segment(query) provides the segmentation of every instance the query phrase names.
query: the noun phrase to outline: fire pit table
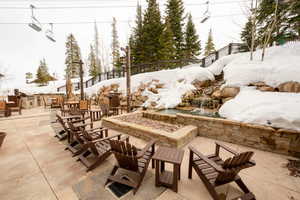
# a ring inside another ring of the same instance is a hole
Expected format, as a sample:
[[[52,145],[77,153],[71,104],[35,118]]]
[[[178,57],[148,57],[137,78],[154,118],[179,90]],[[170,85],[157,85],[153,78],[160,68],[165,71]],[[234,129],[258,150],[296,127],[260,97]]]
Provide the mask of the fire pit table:
[[[180,169],[184,154],[184,151],[179,149],[174,148],[164,147],[163,146],[158,148],[158,149],[155,153],[152,158],[155,162],[155,183],[156,187],[160,186],[164,186],[170,188],[175,192],[179,191],[178,190],[178,180],[180,180]],[[165,170],[165,163],[169,163],[173,164],[173,172]]]

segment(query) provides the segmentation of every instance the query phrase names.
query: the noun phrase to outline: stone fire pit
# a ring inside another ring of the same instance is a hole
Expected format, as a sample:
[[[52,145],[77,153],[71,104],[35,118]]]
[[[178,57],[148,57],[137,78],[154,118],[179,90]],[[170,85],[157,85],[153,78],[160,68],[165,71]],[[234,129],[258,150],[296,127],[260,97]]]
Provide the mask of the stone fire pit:
[[[162,114],[162,120],[158,119],[154,119],[150,117],[147,113],[141,112],[134,112],[136,113],[131,113],[113,117],[103,119],[102,125],[106,127],[143,139],[148,140],[154,138],[158,139],[161,145],[180,148],[197,136],[198,131],[196,126],[190,125],[185,125],[169,122],[164,121]]]

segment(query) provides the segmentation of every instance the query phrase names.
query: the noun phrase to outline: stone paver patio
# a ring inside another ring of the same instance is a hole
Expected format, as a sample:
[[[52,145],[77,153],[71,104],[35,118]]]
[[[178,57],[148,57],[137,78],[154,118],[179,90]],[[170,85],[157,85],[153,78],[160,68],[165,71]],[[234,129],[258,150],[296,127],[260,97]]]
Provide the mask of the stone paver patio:
[[[86,168],[72,156],[70,152],[64,150],[64,144],[53,137],[54,132],[51,126],[50,117],[50,111],[42,108],[37,108],[29,110],[25,110],[22,116],[15,115],[9,118],[0,118],[0,130],[8,133],[0,152],[0,199],[3,200],[56,200],[76,200],[78,198],[72,187],[79,182],[103,172],[111,167],[115,160],[113,156],[109,157],[104,163],[91,172],[86,173]],[[254,159],[258,166],[242,171],[241,176],[250,189],[256,196],[258,200],[300,200],[300,178],[290,177],[287,169],[281,166],[287,162],[288,157],[245,147],[233,144],[227,144],[238,151],[251,150],[255,152]],[[213,153],[215,147],[214,140],[201,137],[197,137],[184,148],[185,154],[181,171],[181,180],[179,183],[179,192],[177,193],[167,189],[155,200],[163,200],[167,199],[175,200],[212,199],[201,181],[194,172],[192,181],[187,178],[188,166],[188,153],[187,146],[191,145],[205,154]],[[228,194],[227,200],[237,196],[241,193],[235,184],[219,187],[219,192]],[[139,147],[143,147],[146,142],[137,138],[130,137],[130,142]],[[147,185],[146,187],[155,187],[153,182],[152,186]],[[155,172],[149,166],[149,171]],[[223,156],[229,156],[224,153]],[[142,184],[141,188],[146,185]]]

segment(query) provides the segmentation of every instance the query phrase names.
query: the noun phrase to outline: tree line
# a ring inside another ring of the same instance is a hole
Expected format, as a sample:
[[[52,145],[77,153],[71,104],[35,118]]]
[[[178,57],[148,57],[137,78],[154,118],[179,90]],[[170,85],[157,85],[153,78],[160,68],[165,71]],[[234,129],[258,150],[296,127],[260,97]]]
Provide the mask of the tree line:
[[[241,33],[241,40],[243,41],[243,45],[241,47],[241,51],[250,51],[251,47],[252,37],[253,39],[254,50],[258,47],[262,49],[264,45],[268,46],[284,44],[285,42],[295,40],[300,38],[300,0],[289,1],[279,0],[277,4],[277,0],[261,0],[257,7],[250,8],[250,14],[246,23]],[[253,31],[253,38],[252,35],[252,30]]]

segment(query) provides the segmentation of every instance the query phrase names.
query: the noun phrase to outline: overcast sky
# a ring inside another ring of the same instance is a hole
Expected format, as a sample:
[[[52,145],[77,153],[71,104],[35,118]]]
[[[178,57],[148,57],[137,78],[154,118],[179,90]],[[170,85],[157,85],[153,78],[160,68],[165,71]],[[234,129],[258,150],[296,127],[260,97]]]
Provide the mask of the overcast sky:
[[[116,17],[119,38],[121,45],[125,45],[134,23],[137,0],[101,0],[95,1],[69,0],[54,0],[50,1],[44,0],[35,1],[5,0],[0,0],[0,61],[1,71],[5,70],[10,76],[11,81],[21,83],[25,81],[25,72],[31,72],[35,75],[40,59],[45,58],[51,73],[55,72],[62,78],[65,67],[65,46],[66,38],[69,33],[73,33],[80,46],[83,59],[86,59],[89,52],[89,46],[93,40],[94,36],[94,20],[98,21],[97,25],[100,39],[105,50],[104,55],[110,55],[111,37],[111,25],[112,17]],[[245,10],[250,1],[243,0],[210,0],[210,6],[211,18],[204,23],[200,23],[202,17],[206,9],[205,0],[183,0],[185,4],[185,13],[191,12],[203,47],[206,40],[209,29],[212,28],[213,32],[213,37],[217,48],[221,48],[231,42],[239,42],[241,28],[246,21]],[[48,9],[35,9],[35,15],[39,21],[43,23],[43,32],[37,32],[30,28],[27,24],[30,20],[31,14],[29,7],[30,4],[34,4],[37,8],[48,7]],[[55,44],[45,37],[44,32],[47,28],[46,23],[54,23],[54,31],[56,39]],[[166,1],[159,0],[160,8],[164,12]],[[146,7],[146,0],[140,0],[144,10]],[[92,22],[86,24],[78,22]],[[86,7],[84,8],[73,8],[75,7]],[[60,7],[55,9],[52,7]]]

